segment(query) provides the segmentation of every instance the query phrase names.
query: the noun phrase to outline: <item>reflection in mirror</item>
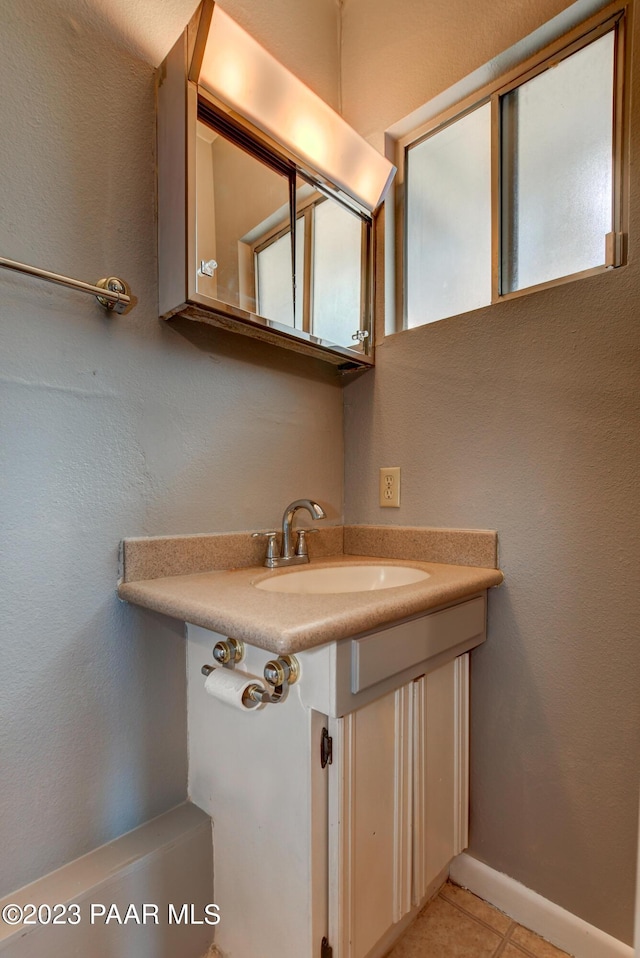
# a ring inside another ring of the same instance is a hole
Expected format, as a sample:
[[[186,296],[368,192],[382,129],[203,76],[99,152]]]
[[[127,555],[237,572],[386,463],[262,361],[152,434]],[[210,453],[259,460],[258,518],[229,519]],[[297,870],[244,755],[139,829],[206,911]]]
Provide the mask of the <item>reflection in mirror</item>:
[[[293,269],[289,215],[289,178],[255,157],[198,119],[197,125],[196,168],[197,193],[196,222],[198,272],[197,292],[288,325],[293,325]],[[266,274],[271,268],[262,269],[261,283],[254,264],[256,251],[278,235],[282,236],[274,245],[278,251],[273,256],[278,276],[283,280],[274,285]]]
[[[257,312],[261,315],[297,329],[303,329],[301,302],[303,291],[295,285],[297,273],[304,258],[304,232],[299,229],[299,222],[296,222],[295,259],[292,263],[291,227],[290,210],[288,204],[286,208],[280,210],[274,225],[265,224],[268,228],[259,227],[255,232],[259,238],[253,245],[253,259],[257,292]]]
[[[354,346],[354,338],[362,327],[363,311],[361,278],[366,270],[366,230],[362,220],[337,202],[326,200],[315,205],[313,225],[313,258],[312,331],[319,337],[344,346]]]
[[[212,125],[217,123],[210,110],[197,121],[196,166],[196,193],[197,293],[309,335],[324,342],[368,353],[369,319],[369,280],[370,220],[327,194],[291,165],[254,146],[246,136],[238,136],[239,143],[222,119],[218,130]],[[295,226],[292,216],[295,190]]]
[[[257,290],[257,310],[258,314],[296,328],[302,328],[298,310],[294,305],[294,286],[291,250],[291,229],[287,226],[284,231],[280,231],[256,247],[254,252],[255,278]],[[303,256],[304,235],[296,233],[296,257]]]
[[[297,300],[301,314],[301,327],[320,339],[353,348],[355,334],[362,328],[363,310],[361,283],[367,268],[366,255],[366,224],[360,217],[335,200],[328,198],[312,186],[303,182],[298,178],[297,194],[296,242],[298,247],[296,260]],[[304,241],[298,242],[302,234]]]

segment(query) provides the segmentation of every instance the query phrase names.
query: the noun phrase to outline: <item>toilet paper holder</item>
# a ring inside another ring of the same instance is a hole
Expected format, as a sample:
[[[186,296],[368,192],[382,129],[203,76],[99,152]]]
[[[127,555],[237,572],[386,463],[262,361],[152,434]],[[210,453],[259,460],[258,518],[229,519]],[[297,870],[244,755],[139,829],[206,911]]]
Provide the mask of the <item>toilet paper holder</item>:
[[[281,655],[276,659],[270,660],[265,664],[263,672],[266,687],[256,682],[249,684],[243,693],[242,703],[248,710],[263,704],[277,704],[285,699],[289,688],[300,678],[300,666],[298,660],[293,655]],[[217,643],[213,650],[213,656],[217,663],[223,667],[233,669],[236,663],[242,660],[244,653],[244,646],[242,642],[232,638]],[[217,666],[205,664],[201,669],[202,675],[209,676]]]

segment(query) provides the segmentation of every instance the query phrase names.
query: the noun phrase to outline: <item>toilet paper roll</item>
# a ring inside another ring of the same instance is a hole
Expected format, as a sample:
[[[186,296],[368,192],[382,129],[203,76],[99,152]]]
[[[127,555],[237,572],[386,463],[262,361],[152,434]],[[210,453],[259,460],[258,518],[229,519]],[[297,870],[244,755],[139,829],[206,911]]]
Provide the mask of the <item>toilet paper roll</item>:
[[[247,687],[253,684],[261,684],[253,677],[241,672],[219,667],[214,669],[205,680],[205,691],[215,698],[228,705],[242,711],[248,711],[242,701],[242,696]]]

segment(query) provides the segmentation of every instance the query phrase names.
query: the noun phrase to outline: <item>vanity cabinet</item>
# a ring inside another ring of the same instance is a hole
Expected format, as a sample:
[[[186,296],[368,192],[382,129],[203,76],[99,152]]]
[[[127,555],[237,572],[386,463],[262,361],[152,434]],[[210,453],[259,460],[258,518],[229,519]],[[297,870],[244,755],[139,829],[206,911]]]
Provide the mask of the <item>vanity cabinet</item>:
[[[450,862],[467,844],[468,692],[468,650],[485,640],[485,594],[444,609],[416,617],[392,627],[297,653],[302,675],[284,702],[250,711],[233,708],[205,693],[201,666],[212,661],[211,650],[220,635],[188,624],[189,791],[191,799],[213,817],[214,897],[222,915],[214,938],[223,958],[243,958],[251,954],[271,958],[381,958],[445,876]],[[239,669],[259,678],[270,653],[247,645]],[[331,738],[331,760],[323,766],[322,743]]]

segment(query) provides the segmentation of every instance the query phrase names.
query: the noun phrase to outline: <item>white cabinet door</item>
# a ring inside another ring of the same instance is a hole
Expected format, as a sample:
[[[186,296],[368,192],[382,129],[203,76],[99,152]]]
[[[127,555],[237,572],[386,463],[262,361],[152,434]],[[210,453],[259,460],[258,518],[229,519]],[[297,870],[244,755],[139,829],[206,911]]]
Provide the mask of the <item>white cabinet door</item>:
[[[436,889],[432,885],[467,843],[468,773],[468,653],[340,719],[329,721],[333,742],[333,762],[329,772],[329,936],[336,958],[366,958],[399,921]]]
[[[338,958],[364,958],[380,938],[411,909],[412,857],[411,851],[412,765],[412,688],[410,684],[386,695],[363,708],[330,723],[334,752],[329,788],[329,859],[330,941]]]
[[[414,829],[413,905],[420,904],[429,891],[429,887],[448,865],[452,859],[466,847],[468,839],[468,696],[469,657],[467,653],[413,683],[414,743],[413,749]]]

